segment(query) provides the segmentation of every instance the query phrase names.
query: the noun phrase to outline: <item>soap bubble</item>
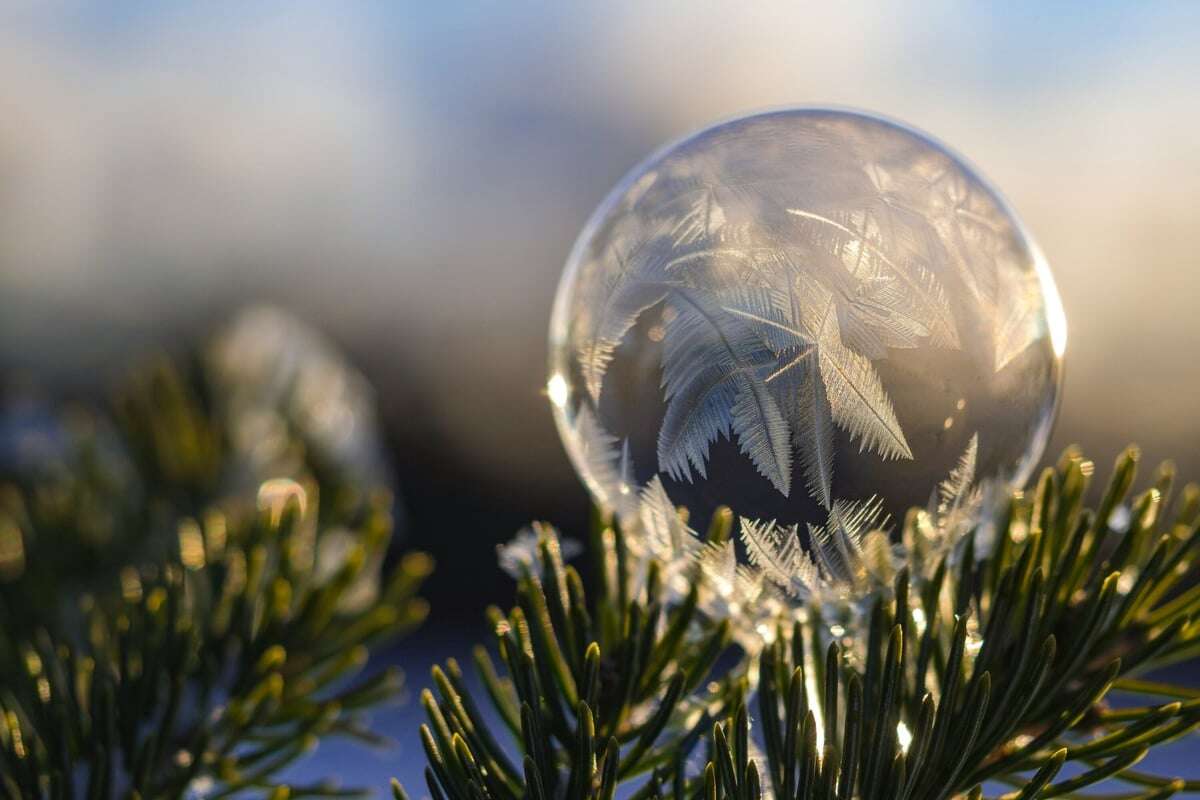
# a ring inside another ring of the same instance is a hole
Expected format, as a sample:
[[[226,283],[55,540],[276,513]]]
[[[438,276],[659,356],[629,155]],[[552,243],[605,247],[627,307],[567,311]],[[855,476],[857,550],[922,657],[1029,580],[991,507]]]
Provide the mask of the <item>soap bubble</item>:
[[[925,135],[873,115],[842,110],[796,109],[752,115],[716,125],[661,150],[623,179],[588,220],[567,262],[552,314],[548,392],[566,450],[597,503],[613,512],[634,514],[651,494],[687,508],[700,526],[718,506],[727,505],[754,531],[790,549],[793,538],[826,575],[838,573],[832,530],[860,544],[868,530],[889,528],[911,507],[976,515],[982,499],[1024,484],[1043,452],[1057,406],[1067,328],[1058,294],[1041,253],[1011,209],[971,166]],[[761,562],[743,525],[741,554]]]

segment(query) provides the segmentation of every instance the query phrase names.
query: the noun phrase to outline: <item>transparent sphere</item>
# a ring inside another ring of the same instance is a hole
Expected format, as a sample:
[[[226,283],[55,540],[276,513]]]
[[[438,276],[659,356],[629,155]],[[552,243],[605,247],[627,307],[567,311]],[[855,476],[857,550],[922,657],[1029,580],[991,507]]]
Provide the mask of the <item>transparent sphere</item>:
[[[652,484],[701,522],[720,504],[743,517],[814,531],[839,519],[875,527],[903,517],[908,507],[957,508],[993,489],[1024,483],[1043,452],[1056,409],[1067,329],[1058,295],[1042,255],[1010,208],[970,165],[929,137],[874,115],[840,110],[798,109],[757,114],[719,124],[667,147],[630,173],[594,212],[569,256],[551,322],[549,395],[566,449],[597,502],[613,511],[628,508]]]

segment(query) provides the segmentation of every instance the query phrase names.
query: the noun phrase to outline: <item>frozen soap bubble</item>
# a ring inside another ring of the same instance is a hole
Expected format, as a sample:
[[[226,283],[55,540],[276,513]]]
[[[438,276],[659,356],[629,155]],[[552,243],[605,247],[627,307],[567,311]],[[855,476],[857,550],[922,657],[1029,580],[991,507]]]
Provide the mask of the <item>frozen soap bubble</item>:
[[[596,501],[611,510],[636,512],[639,498],[654,495],[689,508],[699,526],[721,504],[741,517],[750,560],[758,562],[745,526],[773,520],[768,538],[787,550],[792,537],[812,553],[835,527],[853,540],[918,506],[944,512],[975,508],[988,492],[1024,483],[1042,454],[1056,410],[1066,332],[1062,306],[1045,260],[1012,210],[970,165],[926,135],[872,115],[841,110],[797,109],[757,114],[718,124],[663,149],[628,175],[593,213],[569,256],[551,321],[549,395],[566,449]],[[817,551],[812,556],[824,573],[838,570]]]

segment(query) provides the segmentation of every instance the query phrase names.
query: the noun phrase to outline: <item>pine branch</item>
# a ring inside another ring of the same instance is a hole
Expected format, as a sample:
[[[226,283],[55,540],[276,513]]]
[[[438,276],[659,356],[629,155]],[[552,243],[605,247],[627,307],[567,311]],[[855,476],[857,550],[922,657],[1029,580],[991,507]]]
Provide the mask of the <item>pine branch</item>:
[[[479,655],[484,683],[513,740],[503,746],[465,689],[457,664],[435,673],[440,695],[425,694],[429,792],[437,799],[598,798],[617,792],[637,798],[809,798],[930,800],[982,795],[984,785],[1011,784],[1020,798],[1072,796],[1091,785],[1115,778],[1134,788],[1132,796],[1163,797],[1197,784],[1131,770],[1150,748],[1197,731],[1200,706],[1194,690],[1148,682],[1135,676],[1195,655],[1200,646],[1199,602],[1194,589],[1180,590],[1196,574],[1200,489],[1189,485],[1172,505],[1173,469],[1161,467],[1152,488],[1128,500],[1139,454],[1132,448],[1120,457],[1097,511],[1082,508],[1092,466],[1070,450],[1029,495],[1013,498],[990,554],[976,556],[974,532],[930,570],[904,571],[866,600],[866,625],[843,647],[844,634],[824,619],[844,619],[848,610],[809,603],[767,636],[760,654],[747,653],[732,667],[718,654],[729,625],[696,612],[705,582],[699,570],[686,577],[692,588],[683,603],[670,602],[656,561],[644,573],[630,561],[621,531],[601,526],[591,537],[600,575],[588,597],[575,570],[561,565],[555,532],[543,526],[540,555],[518,586],[518,609],[492,618],[507,677],[501,678],[486,655]],[[1116,692],[1135,692],[1162,699],[1145,707],[1111,710],[1106,699]],[[910,514],[904,536],[915,541],[923,515]],[[1129,525],[1114,530],[1117,508],[1129,508]],[[728,539],[728,515],[711,536],[718,543]],[[1062,766],[1077,763],[1072,777],[1055,781]],[[521,768],[506,760],[514,747],[524,760]]]
[[[508,723],[509,743],[492,733],[464,684],[460,667],[452,661],[433,671],[438,695],[428,691],[422,696],[430,721],[421,731],[430,765],[427,776],[433,797],[481,796],[490,798],[543,797],[611,797],[618,783],[642,782],[641,796],[653,785],[682,774],[684,759],[746,691],[746,678],[737,670],[728,670],[718,684],[706,685],[718,661],[730,652],[729,624],[697,625],[697,588],[681,605],[667,610],[662,601],[660,569],[651,564],[644,591],[632,591],[619,532],[602,530],[601,588],[588,594],[576,569],[562,564],[556,537],[543,527],[539,558],[519,582],[517,606],[507,614],[491,611],[496,646],[506,676],[501,677],[490,655],[482,647],[475,652],[480,674],[499,715]],[[512,761],[507,754],[515,743],[522,761]]]
[[[276,775],[327,735],[347,736],[372,745],[380,740],[362,720],[363,711],[399,692],[402,678],[396,670],[361,676],[370,647],[419,625],[428,609],[414,593],[432,565],[424,554],[409,554],[381,583],[378,572],[392,532],[391,494],[316,446],[289,394],[251,409],[230,404],[231,392],[247,390],[223,383],[213,363],[198,359],[183,367],[162,359],[134,373],[117,390],[110,410],[72,410],[63,418],[64,446],[42,462],[6,479],[0,493],[0,798],[177,798],[194,792],[217,798],[250,790],[269,797],[342,796],[353,793],[330,784],[288,787]],[[275,443],[291,461],[251,461],[233,434],[249,412],[277,422]]]

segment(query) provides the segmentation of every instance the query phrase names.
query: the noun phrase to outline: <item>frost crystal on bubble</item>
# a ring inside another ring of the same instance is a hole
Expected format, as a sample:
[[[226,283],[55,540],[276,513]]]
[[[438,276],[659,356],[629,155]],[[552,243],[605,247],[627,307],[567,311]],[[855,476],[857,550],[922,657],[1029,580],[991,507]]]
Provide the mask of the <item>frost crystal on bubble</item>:
[[[1056,403],[1066,331],[1062,311],[1046,265],[1011,210],[971,167],[925,136],[874,116],[844,111],[802,109],[749,116],[718,125],[667,147],[628,176],[593,214],[572,252],[556,299],[551,328],[551,399],[568,454],[600,505],[636,523],[635,546],[669,564],[699,563],[727,603],[793,602],[817,585],[849,584],[896,561],[888,521],[928,502],[928,524],[940,542],[962,537],[990,499],[1026,478],[1044,448]],[[701,521],[724,503],[740,517],[736,542],[703,543],[674,511],[680,505]]]

